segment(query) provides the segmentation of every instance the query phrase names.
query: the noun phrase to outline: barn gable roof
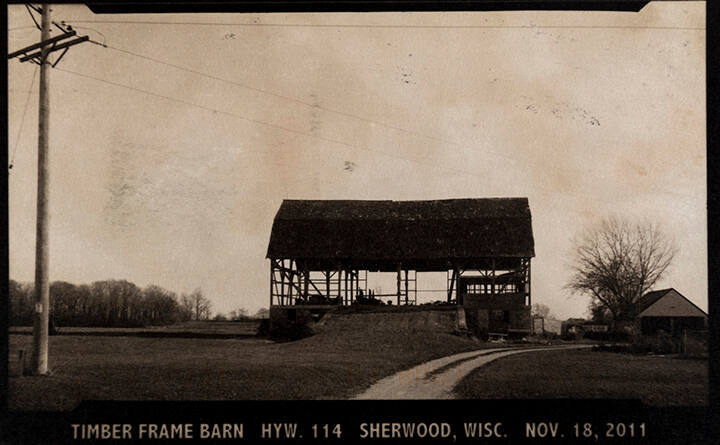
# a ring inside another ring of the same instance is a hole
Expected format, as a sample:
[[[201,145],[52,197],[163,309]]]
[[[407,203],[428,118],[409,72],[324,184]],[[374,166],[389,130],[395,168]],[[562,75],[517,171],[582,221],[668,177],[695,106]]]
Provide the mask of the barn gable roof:
[[[528,198],[487,198],[482,199],[459,199],[424,201],[284,200],[275,217],[267,253],[267,258],[400,261],[409,259],[420,260],[457,259],[491,257],[534,257],[534,246]]]

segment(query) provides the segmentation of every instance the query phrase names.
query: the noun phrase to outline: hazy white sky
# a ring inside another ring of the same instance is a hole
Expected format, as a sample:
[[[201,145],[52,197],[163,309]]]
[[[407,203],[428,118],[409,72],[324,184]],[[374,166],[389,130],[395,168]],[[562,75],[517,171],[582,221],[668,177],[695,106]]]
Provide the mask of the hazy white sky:
[[[664,2],[647,5],[640,13],[563,12],[296,14],[96,15],[80,5],[55,5],[53,15],[112,48],[86,43],[73,47],[51,74],[51,279],[81,283],[110,278],[130,280],[142,286],[152,283],[183,293],[200,286],[221,313],[241,307],[254,311],[268,304],[269,264],[265,257],[272,219],[283,199],[428,199],[517,196],[529,197],[536,248],[532,279],[533,302],[545,303],[561,318],[585,314],[588,299],[568,295],[570,237],[584,226],[606,215],[660,221],[682,249],[659,287],[673,287],[707,311],[705,107],[705,2]],[[22,116],[35,65],[9,60],[9,155],[17,148],[9,180],[10,276],[18,281],[33,281],[34,263],[37,136],[37,75],[24,121]],[[8,6],[10,51],[34,43],[40,36],[23,6]],[[437,288],[437,283],[420,274],[419,285]]]

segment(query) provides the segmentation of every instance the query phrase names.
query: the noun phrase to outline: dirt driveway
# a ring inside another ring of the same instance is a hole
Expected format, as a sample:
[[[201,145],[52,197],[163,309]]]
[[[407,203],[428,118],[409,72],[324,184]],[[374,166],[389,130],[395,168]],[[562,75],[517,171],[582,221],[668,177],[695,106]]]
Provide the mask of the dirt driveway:
[[[453,398],[453,388],[468,374],[475,369],[497,359],[517,354],[551,350],[587,348],[592,345],[570,345],[566,346],[532,347],[485,349],[456,354],[436,359],[402,371],[378,381],[365,391],[352,398],[356,399],[448,399]]]

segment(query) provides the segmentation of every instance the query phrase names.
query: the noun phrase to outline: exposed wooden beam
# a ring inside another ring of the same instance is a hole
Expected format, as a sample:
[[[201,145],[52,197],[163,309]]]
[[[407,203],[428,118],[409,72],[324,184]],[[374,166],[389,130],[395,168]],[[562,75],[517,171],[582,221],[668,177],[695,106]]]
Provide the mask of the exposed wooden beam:
[[[36,43],[24,48],[8,54],[8,60],[18,56],[22,54],[26,54],[31,51],[38,49],[42,47],[59,41],[60,40],[71,37],[76,35],[76,31],[72,31],[53,37],[41,42]]]
[[[285,275],[283,272],[284,264],[284,260],[279,260],[281,261],[280,266],[281,281],[280,284],[280,295],[281,305],[285,305],[286,301],[285,300],[285,285],[284,278],[285,280]]]
[[[455,283],[458,277],[458,267],[455,265],[453,268],[449,286],[448,293],[447,301],[450,302],[451,300],[453,289],[455,287]],[[456,301],[458,301],[457,299],[456,297]]]
[[[308,269],[307,264],[308,263],[304,262],[303,267],[304,279],[303,298],[306,300],[310,299],[309,298],[308,294],[309,282],[309,273]]]
[[[326,297],[329,299],[331,297],[330,290],[330,277],[331,279],[330,271],[326,271],[325,273],[326,277]]]
[[[401,297],[401,273],[402,267],[400,263],[398,263],[397,268],[397,303],[398,307],[400,305]]]
[[[354,275],[354,271],[351,271],[349,279],[349,288],[350,294],[349,299],[349,303],[352,304],[353,298],[354,286],[355,282]]]
[[[298,296],[302,296],[302,291],[299,285],[299,279],[297,284],[291,278],[291,274],[285,271],[286,270],[281,270],[281,275],[284,279],[287,275],[288,281],[288,301],[292,301],[293,296],[292,291],[294,288],[297,292]]]
[[[274,261],[275,260],[271,259],[270,274],[270,307],[273,306],[273,289],[275,285],[274,276]]]
[[[341,283],[342,275],[342,269],[338,269],[337,273],[338,275],[337,279],[338,285],[338,294],[337,296],[338,300],[342,302],[342,291],[341,287],[342,281]]]
[[[406,268],[405,271],[405,278],[404,282],[405,290],[405,305],[408,305],[409,300],[408,281],[408,274],[409,272]]]
[[[528,306],[531,306],[531,259],[529,258],[525,261],[527,261],[526,271],[527,277],[526,281],[528,301]]]
[[[83,42],[88,40],[90,38],[87,36],[83,36],[78,38],[71,41],[65,42],[61,44],[55,45],[48,50],[48,54],[52,52],[72,46]],[[31,59],[38,58],[42,57],[42,50],[25,56],[20,58],[20,62],[24,62]],[[47,55],[44,56],[47,57]]]

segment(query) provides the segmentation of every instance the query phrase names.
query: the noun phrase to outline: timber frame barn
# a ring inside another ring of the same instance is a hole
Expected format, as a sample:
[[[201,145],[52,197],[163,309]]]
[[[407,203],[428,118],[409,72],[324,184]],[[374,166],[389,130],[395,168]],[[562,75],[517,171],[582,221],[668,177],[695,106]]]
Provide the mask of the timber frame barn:
[[[530,210],[527,198],[487,198],[422,201],[304,200],[284,200],[274,219],[267,254],[270,264],[270,307],[321,309],[362,302],[368,296],[367,272],[393,272],[397,274],[397,288],[394,294],[373,295],[400,305],[417,305],[417,274],[423,272],[445,272],[447,276],[447,301],[465,308],[468,325],[480,326],[491,332],[525,331],[530,329],[530,268],[534,247]]]

